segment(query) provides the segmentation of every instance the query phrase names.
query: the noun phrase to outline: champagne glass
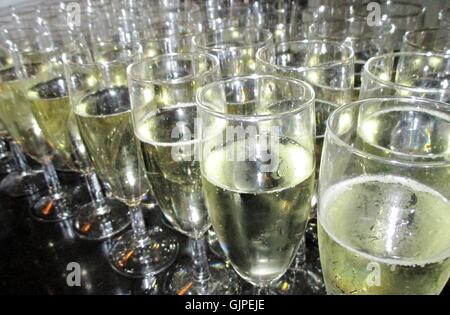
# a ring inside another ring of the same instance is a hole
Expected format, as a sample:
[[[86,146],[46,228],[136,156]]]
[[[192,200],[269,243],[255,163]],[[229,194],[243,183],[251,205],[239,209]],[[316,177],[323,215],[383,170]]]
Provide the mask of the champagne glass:
[[[293,260],[303,237],[309,215],[314,187],[314,142],[315,130],[314,107],[314,91],[309,84],[295,79],[265,75],[254,75],[227,79],[211,83],[199,89],[197,96],[199,116],[201,123],[201,173],[206,204],[211,221],[220,243],[231,264],[241,277],[256,286],[256,293],[268,293],[270,284],[284,274]]]
[[[130,224],[126,205],[117,200],[105,197],[98,178],[94,171],[81,138],[70,103],[63,65],[63,57],[65,53],[77,54],[86,58],[90,58],[90,54],[83,36],[79,33],[75,34],[67,29],[59,30],[54,29],[50,34],[45,34],[41,37],[50,45],[48,49],[40,53],[41,62],[45,66],[40,68],[26,84],[27,96],[31,103],[31,109],[44,135],[49,143],[62,157],[65,163],[73,170],[82,174],[85,178],[92,202],[77,207],[73,220],[75,230],[81,238],[93,240],[101,240],[112,236],[124,230]]]
[[[114,269],[124,275],[134,277],[144,277],[158,273],[167,268],[175,259],[178,249],[177,241],[163,233],[158,229],[146,230],[141,204],[142,199],[148,190],[148,184],[145,173],[140,146],[133,132],[130,109],[130,102],[126,78],[126,67],[136,56],[134,51],[124,51],[120,54],[114,53],[119,59],[95,61],[84,60],[76,55],[67,57],[66,68],[66,76],[69,87],[69,95],[80,133],[91,161],[98,176],[107,183],[113,196],[128,205],[131,218],[132,230],[127,232],[117,239],[110,253],[110,261]]]
[[[390,98],[366,99],[340,107],[333,112],[328,120],[320,172],[318,222],[320,256],[327,292],[333,294],[439,294],[447,282],[450,272],[450,235],[447,230],[450,223],[450,183],[448,179],[450,172],[449,154],[450,110],[449,104],[418,98]]]
[[[317,100],[326,103],[332,103],[336,107],[347,103],[351,101],[353,96],[354,72],[354,50],[349,46],[343,43],[324,40],[303,40],[286,42],[270,45],[259,50],[256,56],[258,67],[257,69],[258,73],[267,73],[291,77],[307,81],[312,85],[315,91]]]
[[[307,38],[314,40],[324,40],[344,43],[354,49],[354,62],[355,68],[354,75],[353,100],[358,100],[361,81],[362,70],[365,63],[371,57],[385,53],[393,53],[393,35],[395,31],[395,27],[392,23],[386,22],[379,25],[368,25],[366,18],[351,17],[343,20],[321,21],[317,21],[311,24],[308,28],[308,33]]]
[[[380,0],[375,1],[380,4],[381,14],[381,24],[387,23],[392,24],[395,26],[392,39],[393,47],[394,51],[399,51],[401,48],[402,39],[405,32],[423,27],[425,16],[425,8],[421,5],[405,1],[389,0]],[[368,1],[353,4],[352,7],[351,15],[356,16],[363,19],[367,18],[368,13],[367,8]]]
[[[446,28],[433,28],[421,29],[413,31],[406,32],[403,39],[402,51],[406,52],[410,51],[429,52],[429,51],[442,54],[450,55],[450,27]]]
[[[348,103],[352,98],[352,92],[354,80],[354,50],[344,43],[322,40],[303,40],[301,41],[293,41],[274,44],[261,48],[256,55],[258,73],[266,73],[286,76],[304,80],[312,85],[316,94],[316,99],[327,101],[339,105]]]
[[[351,47],[343,43],[324,40],[304,40],[279,43],[262,48],[257,53],[257,72],[296,78],[309,82],[314,88],[316,95],[316,118],[317,128],[322,128],[324,122],[323,117],[326,113],[330,113],[332,109],[351,101],[353,96],[354,52]],[[295,280],[290,286],[292,291],[309,289],[313,292],[321,290],[321,285],[314,279],[321,279],[309,264],[306,264],[306,251],[304,240],[301,244],[293,270],[301,278],[311,279],[310,283],[316,283],[314,286],[306,287]],[[312,211],[307,230],[307,234],[314,244],[316,242],[316,224],[315,220],[316,214],[317,194],[315,191],[312,201]],[[323,131],[317,133],[316,144],[316,165],[320,164],[320,156],[322,141]],[[284,292],[282,282],[278,289]],[[281,280],[292,282],[292,278]]]
[[[63,191],[52,161],[55,157],[59,157],[49,144],[44,135],[31,109],[31,103],[27,96],[26,88],[32,77],[38,73],[44,66],[37,52],[37,45],[41,43],[32,29],[23,28],[17,31],[8,30],[11,36],[7,41],[9,51],[14,61],[14,66],[6,69],[3,75],[1,98],[2,105],[0,114],[14,139],[19,143],[26,153],[34,159],[40,162],[43,166],[45,179],[49,190],[48,195],[42,196],[35,204],[31,210],[35,219],[47,222],[54,222],[66,219],[72,216],[70,203],[78,193],[78,189],[73,189],[69,192]],[[37,37],[32,38],[33,34]]]
[[[384,96],[407,96],[427,98],[450,103],[450,92],[448,72],[450,65],[450,56],[429,52],[424,53],[418,52],[403,52],[399,53],[382,55],[369,59],[364,68],[363,77],[363,82],[361,90],[360,99]]]
[[[215,30],[209,30],[198,34],[193,37],[194,50],[205,53],[209,53],[217,57],[220,61],[221,73],[222,77],[226,78],[236,76],[253,74],[255,72],[256,64],[255,54],[258,49],[272,43],[272,35],[269,30],[241,27],[232,27],[230,28],[223,28]]]
[[[224,266],[209,264],[206,252],[205,233],[211,227],[202,191],[200,168],[197,151],[200,139],[196,135],[195,131],[197,112],[195,97],[198,88],[220,77],[219,61],[215,56],[199,53],[163,54],[162,55],[140,61],[130,66],[128,73],[135,133],[141,144],[147,175],[155,197],[165,216],[176,230],[192,239],[192,267],[179,266],[167,275],[167,290],[172,293],[183,294],[227,294],[237,293],[233,277]]]

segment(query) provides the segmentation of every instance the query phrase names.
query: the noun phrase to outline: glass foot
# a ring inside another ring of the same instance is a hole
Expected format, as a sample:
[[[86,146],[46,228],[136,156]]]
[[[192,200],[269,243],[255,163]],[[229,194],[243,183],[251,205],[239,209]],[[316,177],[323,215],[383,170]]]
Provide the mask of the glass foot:
[[[67,219],[73,217],[73,210],[76,209],[82,199],[82,186],[62,186],[62,192],[57,197],[48,195],[45,195],[38,199],[31,210],[31,214],[34,219],[44,222],[59,222]]]
[[[185,263],[180,263],[168,272],[165,278],[164,292],[176,295],[233,295],[241,293],[241,284],[237,275],[233,269],[224,262],[213,260],[209,261],[209,266],[211,275],[209,279],[202,282],[194,281],[192,267],[192,262],[184,260]]]
[[[125,276],[141,278],[150,275],[154,275],[163,271],[171,265],[175,260],[177,256],[179,247],[176,239],[159,230],[159,231],[154,230],[150,233],[150,237],[143,241],[136,240],[134,232],[130,230],[117,239],[110,253],[110,262],[112,266],[116,271]]]
[[[115,199],[109,198],[105,200],[105,206],[100,209],[92,202],[91,202],[80,207],[74,212],[74,216],[73,218],[75,231],[80,238],[88,240],[102,240],[118,234],[124,230],[130,223],[128,211],[128,206],[121,202]]]
[[[44,176],[42,171],[34,171],[30,172],[15,172],[11,173],[4,178],[0,183],[0,192],[5,194],[11,197],[19,197],[28,196],[32,195],[46,187]]]
[[[31,209],[31,214],[33,218],[39,221],[46,222],[59,222],[68,219],[72,217],[72,213],[68,204],[67,198],[63,197],[57,198],[52,198],[49,196],[44,196],[37,200],[37,201]]]

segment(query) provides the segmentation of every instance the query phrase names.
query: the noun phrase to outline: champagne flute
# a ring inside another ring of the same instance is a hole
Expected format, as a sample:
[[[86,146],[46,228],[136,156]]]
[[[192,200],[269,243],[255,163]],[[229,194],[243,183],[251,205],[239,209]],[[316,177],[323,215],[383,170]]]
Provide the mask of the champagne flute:
[[[321,261],[327,292],[331,294],[439,294],[450,276],[450,235],[447,228],[450,223],[450,183],[448,179],[450,172],[449,154],[450,112],[449,104],[418,98],[390,98],[366,99],[340,107],[333,112],[328,120],[320,172],[318,221],[319,243]]]
[[[274,44],[260,49],[256,54],[258,69],[258,73],[266,73],[302,79],[310,83],[316,92],[317,115],[315,121],[320,122],[317,127],[323,126],[324,120],[320,121],[323,114],[322,110],[327,109],[325,113],[329,113],[330,107],[337,107],[351,101],[353,96],[354,52],[351,47],[343,43],[321,40],[301,40]],[[297,256],[296,263],[293,267],[294,271],[300,276],[305,275],[307,279],[312,279],[310,283],[317,283],[316,279],[320,279],[309,265],[300,263],[305,262],[306,254],[305,242],[302,242]],[[316,225],[315,221],[316,211],[317,193],[315,192],[312,201],[313,209],[307,231],[309,238],[316,242]],[[316,142],[316,152],[320,152],[322,143],[320,136],[324,132],[320,132]],[[318,284],[307,288],[314,292],[316,288],[320,290],[322,285]],[[293,286],[293,291],[297,287],[301,290],[306,289],[301,283],[300,286]],[[316,155],[316,165],[320,164],[320,155]],[[282,292],[283,284],[280,288]]]
[[[135,52],[125,50],[120,54],[113,52],[119,59],[107,61],[95,61],[84,60],[76,55],[67,57],[66,70],[66,76],[69,87],[69,93],[72,106],[83,142],[96,172],[101,179],[109,185],[111,192],[115,197],[128,205],[131,217],[132,230],[127,232],[117,239],[110,253],[110,261],[114,269],[124,275],[134,277],[143,277],[156,274],[162,271],[172,264],[178,251],[178,245],[176,240],[155,229],[151,231],[146,230],[141,204],[142,199],[148,190],[148,183],[145,174],[140,146],[133,132],[130,109],[130,102],[126,78],[126,68],[135,56]]]
[[[423,27],[425,16],[425,9],[422,5],[405,1],[391,0],[381,0],[377,1],[380,5],[381,13],[381,24],[388,23],[395,26],[392,38],[393,47],[394,51],[399,51],[401,47],[403,36],[407,31],[414,30]],[[367,7],[367,2],[359,2],[352,5],[351,16],[357,16],[355,17],[366,19],[368,14]]]
[[[314,40],[323,40],[343,43],[351,47],[354,52],[354,64],[355,68],[354,73],[353,100],[358,100],[361,83],[361,77],[364,64],[371,57],[385,53],[393,53],[393,35],[395,31],[395,26],[391,23],[385,22],[379,25],[367,25],[367,18],[353,17],[342,20],[322,21],[317,21],[311,24],[308,28],[308,33],[307,38]]]
[[[200,168],[197,151],[200,139],[196,135],[197,107],[195,101],[196,90],[208,82],[216,80],[220,77],[219,61],[215,56],[199,53],[163,54],[162,55],[140,61],[130,66],[128,73],[135,133],[141,144],[147,175],[155,197],[165,216],[176,230],[192,239],[192,267],[179,266],[167,274],[167,290],[172,293],[181,294],[230,294],[238,292],[232,275],[223,265],[209,264],[206,252],[205,233],[211,227],[202,191]]]
[[[402,46],[402,51],[406,52],[410,51],[427,52],[433,52],[441,54],[450,54],[450,27],[445,28],[432,28],[420,29],[413,31],[409,31],[405,33]]]
[[[364,67],[363,78],[363,82],[361,90],[360,99],[384,96],[391,96],[416,97],[432,99],[448,103],[450,103],[450,80],[448,76],[448,70],[450,66],[450,56],[429,52],[400,52],[402,53],[386,54],[371,58]]]
[[[217,57],[220,61],[221,73],[222,77],[226,78],[235,76],[255,74],[256,64],[255,54],[258,49],[272,43],[272,35],[269,30],[257,29],[250,27],[232,27],[230,28],[222,28],[214,30],[208,30],[195,35],[193,39],[194,50],[205,53],[209,53]]]
[[[223,250],[238,274],[257,288],[256,293],[267,293],[272,282],[283,275],[293,260],[303,237],[309,215],[314,187],[314,142],[315,130],[314,107],[314,91],[309,84],[294,79],[264,75],[254,75],[227,79],[211,83],[199,89],[197,96],[198,111],[201,122],[201,172],[206,203],[212,224]]]
[[[130,223],[128,217],[126,205],[117,200],[105,197],[99,179],[95,173],[87,155],[86,149],[82,141],[70,104],[63,64],[64,53],[76,54],[90,58],[90,54],[83,36],[80,32],[76,34],[66,29],[53,29],[50,34],[46,33],[41,35],[42,41],[47,42],[49,47],[44,51],[40,52],[40,58],[43,65],[27,82],[27,96],[31,104],[31,109],[44,135],[49,143],[62,157],[65,163],[73,170],[82,174],[85,179],[92,202],[78,206],[74,214],[73,221],[76,233],[83,239],[98,240],[108,238],[124,230]]]
[[[16,31],[8,30],[9,34],[14,36],[9,37],[7,41],[9,52],[14,61],[14,66],[4,70],[1,97],[3,105],[0,110],[3,121],[8,127],[10,133],[28,155],[40,162],[43,166],[45,179],[49,190],[48,195],[42,196],[35,204],[31,210],[33,217],[38,220],[49,222],[62,221],[72,216],[71,207],[69,203],[78,191],[72,188],[72,192],[63,191],[53,164],[52,159],[59,157],[46,140],[31,110],[31,104],[25,87],[34,75],[40,71],[44,66],[40,61],[37,46],[40,42],[33,30],[24,28]]]

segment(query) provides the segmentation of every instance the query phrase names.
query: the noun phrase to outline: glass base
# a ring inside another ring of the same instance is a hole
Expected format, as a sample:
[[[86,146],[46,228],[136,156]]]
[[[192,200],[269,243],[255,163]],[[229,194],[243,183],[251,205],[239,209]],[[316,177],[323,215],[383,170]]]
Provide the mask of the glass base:
[[[43,222],[59,222],[73,217],[73,210],[77,208],[83,198],[83,193],[82,186],[74,186],[62,186],[62,191],[57,197],[47,194],[38,199],[31,210],[32,217],[37,220]]]
[[[59,222],[71,218],[72,214],[71,207],[69,207],[67,197],[64,195],[59,198],[53,198],[47,195],[40,198],[37,201],[31,209],[31,216],[35,219],[42,222]]]
[[[28,196],[32,195],[46,187],[45,180],[44,176],[42,171],[32,171],[30,172],[15,172],[11,173],[4,178],[0,183],[0,192],[5,194],[11,197],[19,197]],[[34,187],[33,189],[30,187]]]
[[[241,284],[237,275],[233,269],[225,263],[213,260],[209,261],[209,265],[211,276],[207,281],[199,282],[193,281],[192,261],[187,261],[183,264],[178,264],[167,273],[164,286],[165,288],[164,292],[176,295],[235,295],[241,293]]]
[[[105,206],[101,210],[92,202],[84,205],[80,207],[75,211],[73,216],[74,226],[76,233],[80,238],[88,240],[101,240],[109,238],[122,232],[130,223],[127,205],[115,199],[109,198],[105,200]]]
[[[116,271],[125,276],[141,278],[150,275],[154,275],[163,271],[173,264],[177,256],[179,247],[178,243],[176,239],[159,230],[153,230],[148,234],[151,236],[142,242],[135,239],[134,231],[130,230],[117,239],[113,247],[110,252],[110,262],[112,266]]]

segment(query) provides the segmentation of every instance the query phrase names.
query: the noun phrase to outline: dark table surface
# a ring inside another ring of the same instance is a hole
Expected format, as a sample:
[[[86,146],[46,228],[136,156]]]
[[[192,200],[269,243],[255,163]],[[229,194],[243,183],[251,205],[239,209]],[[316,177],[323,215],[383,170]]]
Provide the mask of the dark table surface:
[[[47,223],[37,222],[29,216],[29,208],[33,201],[30,197],[13,198],[0,194],[0,294],[165,294],[164,287],[164,280],[168,271],[159,275],[154,279],[136,279],[125,277],[115,272],[108,263],[108,251],[112,243],[111,240],[96,242],[78,239],[73,231],[70,220],[59,223]],[[81,286],[72,286],[67,285],[67,267],[70,262],[77,262],[81,268]],[[179,239],[181,249],[176,264],[187,264],[189,260],[187,246],[188,240],[183,236],[175,232],[171,232]],[[71,188],[75,185],[83,185],[83,181],[75,173],[60,173],[61,182]],[[318,265],[317,249],[308,243],[307,253],[309,263]],[[161,218],[157,211],[146,210],[145,215],[148,223],[157,222],[161,225]],[[291,293],[310,293],[309,289],[304,287],[299,291]],[[220,259],[212,253],[208,252],[209,259]],[[242,280],[243,290],[249,290],[248,286]],[[443,294],[450,294],[448,285]],[[83,198],[89,198],[86,191]],[[323,289],[318,292],[324,293]]]

